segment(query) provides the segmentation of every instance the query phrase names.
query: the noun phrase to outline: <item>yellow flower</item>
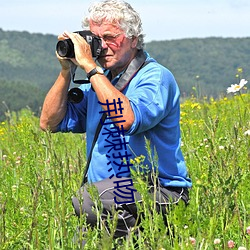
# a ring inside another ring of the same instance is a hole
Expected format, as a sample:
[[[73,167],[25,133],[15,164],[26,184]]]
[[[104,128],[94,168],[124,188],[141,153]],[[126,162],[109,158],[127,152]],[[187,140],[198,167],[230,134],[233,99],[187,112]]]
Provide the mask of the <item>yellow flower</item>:
[[[130,159],[130,163],[133,164],[135,164],[135,161],[132,159]]]
[[[201,109],[201,105],[200,107],[199,103],[195,103],[191,104],[191,106],[192,109],[198,108],[196,109]]]
[[[140,163],[140,159],[141,158],[137,157],[133,160],[135,160],[138,165]]]
[[[241,67],[237,69],[238,73],[243,73],[243,67],[242,69]]]

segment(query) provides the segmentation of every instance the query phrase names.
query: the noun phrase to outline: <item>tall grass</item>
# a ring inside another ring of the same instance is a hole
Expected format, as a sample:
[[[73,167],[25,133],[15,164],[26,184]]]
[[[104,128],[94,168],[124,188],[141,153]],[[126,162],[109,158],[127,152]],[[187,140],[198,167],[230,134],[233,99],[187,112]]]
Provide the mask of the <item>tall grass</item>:
[[[172,208],[167,215],[168,226],[164,225],[162,216],[156,213],[154,204],[147,195],[147,187],[140,177],[134,173],[139,184],[137,188],[143,195],[145,202],[137,208],[144,214],[139,231],[137,227],[127,238],[118,244],[103,228],[101,221],[99,229],[90,229],[85,234],[87,241],[86,249],[111,249],[115,246],[119,249],[171,249],[228,249],[228,241],[233,240],[236,249],[241,246],[250,249],[250,236],[246,230],[250,223],[250,114],[249,110],[250,94],[216,100],[206,100],[198,101],[194,98],[185,101],[181,106],[181,123],[183,144],[182,148],[193,183],[193,187],[190,192],[191,202],[186,208],[181,204]],[[79,188],[85,163],[85,154],[86,148],[84,135],[78,134],[53,134],[41,132],[38,125],[38,120],[29,109],[17,113],[6,113],[6,120],[0,124],[0,249],[80,249],[80,245],[78,240],[81,236],[76,229],[86,224],[83,216],[80,221],[75,217],[71,202],[71,198]],[[116,220],[107,220],[112,234],[116,225]],[[97,213],[102,207],[96,198]],[[135,162],[142,165],[142,159],[138,158]]]

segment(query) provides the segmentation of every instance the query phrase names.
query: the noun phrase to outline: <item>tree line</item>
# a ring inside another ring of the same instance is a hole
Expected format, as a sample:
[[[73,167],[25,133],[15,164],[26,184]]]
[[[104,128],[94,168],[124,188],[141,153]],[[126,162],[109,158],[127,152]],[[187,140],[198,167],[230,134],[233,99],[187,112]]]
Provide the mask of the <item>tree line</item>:
[[[230,38],[210,37],[201,39],[196,38],[160,41],[153,41],[145,44],[146,51],[160,63],[167,67],[174,75],[180,88],[182,97],[185,98],[195,94],[196,97],[211,96],[215,98],[226,94],[226,88],[232,84],[237,83],[240,78],[250,79],[250,38]],[[0,120],[4,119],[6,110],[17,111],[26,107],[31,108],[38,116],[44,98],[46,93],[55,80],[60,69],[60,65],[57,61],[55,54],[55,47],[58,39],[54,35],[13,31],[0,30]]]

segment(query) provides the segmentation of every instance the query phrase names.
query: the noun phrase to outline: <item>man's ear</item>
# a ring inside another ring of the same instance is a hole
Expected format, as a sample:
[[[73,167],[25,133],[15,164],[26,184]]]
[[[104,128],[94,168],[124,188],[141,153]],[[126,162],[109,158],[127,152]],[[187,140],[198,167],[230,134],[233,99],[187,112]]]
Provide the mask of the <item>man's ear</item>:
[[[132,48],[136,48],[138,41],[138,37],[133,37],[132,39],[131,46]]]

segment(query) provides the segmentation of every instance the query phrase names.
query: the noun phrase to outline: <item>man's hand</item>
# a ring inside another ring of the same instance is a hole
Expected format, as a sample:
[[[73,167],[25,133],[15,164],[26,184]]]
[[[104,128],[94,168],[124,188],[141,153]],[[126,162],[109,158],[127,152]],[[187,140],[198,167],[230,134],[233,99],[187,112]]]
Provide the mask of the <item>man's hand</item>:
[[[62,67],[62,70],[65,71],[75,70],[78,65],[77,66],[77,61],[75,59],[71,58],[72,59],[68,58],[59,56],[57,52],[56,51],[56,55]],[[67,35],[63,34],[58,36],[58,40],[62,40],[69,39],[69,37]]]
[[[87,74],[90,70],[91,70],[96,67],[96,64],[92,56],[91,47],[81,35],[77,33],[73,33],[65,31],[63,34],[63,38],[66,39],[70,38],[74,45],[75,57],[76,58],[70,58],[70,61],[74,63],[75,65],[79,66],[86,71]]]

